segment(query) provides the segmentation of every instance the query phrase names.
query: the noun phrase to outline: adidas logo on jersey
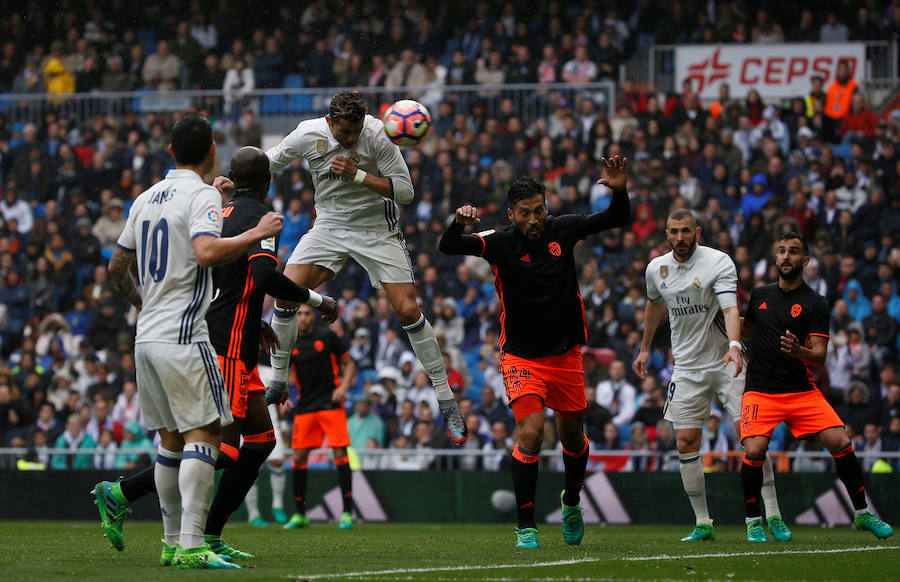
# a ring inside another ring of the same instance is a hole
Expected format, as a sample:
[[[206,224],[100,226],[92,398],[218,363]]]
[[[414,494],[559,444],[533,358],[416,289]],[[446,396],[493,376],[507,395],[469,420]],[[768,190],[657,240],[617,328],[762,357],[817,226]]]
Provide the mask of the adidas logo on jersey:
[[[767,307],[766,302],[764,302],[757,308],[760,310],[767,310]]]

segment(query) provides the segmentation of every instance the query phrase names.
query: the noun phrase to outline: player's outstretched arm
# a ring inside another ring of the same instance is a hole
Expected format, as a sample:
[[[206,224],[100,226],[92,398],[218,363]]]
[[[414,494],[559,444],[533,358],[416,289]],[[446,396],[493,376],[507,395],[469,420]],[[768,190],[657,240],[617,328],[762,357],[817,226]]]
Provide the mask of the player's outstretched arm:
[[[215,236],[201,234],[192,238],[192,245],[200,267],[208,267],[228,263],[238,258],[247,252],[251,246],[259,241],[279,234],[282,228],[284,216],[274,212],[270,212],[261,218],[256,226],[234,237],[220,238]]]
[[[142,299],[131,273],[136,263],[136,255],[134,251],[127,251],[120,247],[116,247],[113,252],[108,265],[108,271],[110,279],[113,283],[120,294],[139,311],[142,309]]]
[[[597,233],[602,231],[627,225],[631,219],[630,200],[626,189],[627,177],[627,158],[614,157],[609,159],[603,157],[601,161],[604,167],[606,176],[597,180],[597,184],[605,185],[613,191],[611,203],[606,210],[589,215],[584,219],[582,237]]]
[[[656,302],[648,300],[645,307],[645,312],[644,327],[641,345],[638,355],[633,364],[633,368],[636,374],[642,379],[647,377],[647,363],[649,359],[649,352],[651,343],[664,313],[667,309],[665,302],[661,301]]]
[[[462,254],[479,256],[483,255],[485,248],[484,240],[479,236],[462,233],[467,225],[479,225],[478,209],[471,205],[466,205],[457,209],[454,219],[443,234],[438,246],[439,250],[445,254],[452,255]]]

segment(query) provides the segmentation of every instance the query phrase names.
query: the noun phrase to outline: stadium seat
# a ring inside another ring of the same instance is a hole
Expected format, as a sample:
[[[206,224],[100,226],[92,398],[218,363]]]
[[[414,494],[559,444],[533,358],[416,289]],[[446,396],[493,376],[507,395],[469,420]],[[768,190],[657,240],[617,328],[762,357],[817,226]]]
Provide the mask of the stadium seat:
[[[300,88],[304,87],[304,83],[305,79],[303,74],[289,74],[285,76],[284,84],[284,88]]]
[[[275,115],[283,113],[286,109],[285,104],[285,97],[281,95],[265,95],[262,99],[260,110],[260,115]]]

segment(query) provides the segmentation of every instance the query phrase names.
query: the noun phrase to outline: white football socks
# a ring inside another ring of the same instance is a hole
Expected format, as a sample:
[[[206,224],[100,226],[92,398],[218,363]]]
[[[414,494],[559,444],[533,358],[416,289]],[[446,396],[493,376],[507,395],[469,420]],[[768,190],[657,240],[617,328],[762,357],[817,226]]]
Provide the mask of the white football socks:
[[[694,512],[697,524],[705,524],[710,525],[711,521],[708,510],[703,466],[699,451],[687,453],[679,453],[680,465],[680,472],[685,492],[688,496]]]
[[[288,378],[290,356],[298,334],[297,309],[283,309],[275,307],[271,326],[279,341],[281,347],[270,358],[272,370],[272,380],[286,382]]]
[[[195,442],[186,444],[183,452],[181,466],[179,473],[179,487],[181,492],[182,506],[180,543],[183,548],[193,548],[205,545],[204,532],[214,489],[215,464],[219,453],[218,448],[208,443]]]
[[[763,480],[761,492],[761,496],[763,501],[765,513],[767,517],[781,515],[777,498],[775,486],[775,477],[772,462],[770,456],[766,455],[765,461],[763,465]]]
[[[433,328],[423,314],[416,323],[404,327],[417,358],[424,367],[435,389],[438,400],[448,400],[453,398],[452,392],[449,385],[441,351],[436,339]]]
[[[283,509],[283,502],[286,479],[286,472],[283,466],[277,467],[270,466],[269,465],[270,475],[270,480],[272,492],[272,509]]]
[[[245,496],[244,500],[248,514],[248,521],[253,521],[261,517],[258,506],[258,494],[257,485],[254,481],[254,483]]]
[[[154,469],[154,480],[156,485],[163,525],[165,543],[170,546],[174,546],[179,540],[181,525],[181,496],[179,488],[179,467],[183,453],[170,451],[159,445],[157,452],[157,458]]]

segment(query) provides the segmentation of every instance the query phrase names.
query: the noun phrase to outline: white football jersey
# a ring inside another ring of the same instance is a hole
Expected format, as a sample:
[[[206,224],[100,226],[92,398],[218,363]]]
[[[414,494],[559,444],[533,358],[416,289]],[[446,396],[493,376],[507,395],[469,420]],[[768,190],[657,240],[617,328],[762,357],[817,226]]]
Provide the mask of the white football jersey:
[[[204,183],[198,174],[190,170],[175,169],[168,172],[166,178],[141,194],[133,204],[124,229],[117,243],[123,249],[136,252],[136,262],[143,306],[138,319],[136,342],[154,341],[187,344],[210,340],[205,317],[213,295],[211,269],[199,267],[192,245],[193,238],[202,235],[220,236],[222,227],[222,211],[221,196],[216,189]]]
[[[673,355],[677,368],[685,370],[721,366],[728,349],[729,342],[721,310],[737,305],[737,273],[733,262],[727,254],[709,247],[698,245],[690,259],[683,263],[677,262],[672,251],[650,261],[646,271],[647,298],[653,302],[665,301],[668,307]]]
[[[384,131],[383,122],[367,114],[361,135],[351,149],[344,148],[334,139],[325,117],[303,121],[280,144],[266,151],[272,172],[280,170],[299,157],[305,158],[308,162],[315,190],[316,225],[378,231],[399,229],[399,203],[406,204],[413,199],[413,188],[408,168],[398,147],[390,141]],[[329,164],[337,156],[348,158],[359,168],[374,175],[389,178],[395,200],[386,199],[367,187],[333,173]]]

